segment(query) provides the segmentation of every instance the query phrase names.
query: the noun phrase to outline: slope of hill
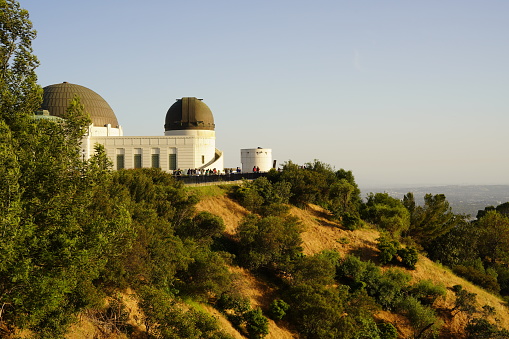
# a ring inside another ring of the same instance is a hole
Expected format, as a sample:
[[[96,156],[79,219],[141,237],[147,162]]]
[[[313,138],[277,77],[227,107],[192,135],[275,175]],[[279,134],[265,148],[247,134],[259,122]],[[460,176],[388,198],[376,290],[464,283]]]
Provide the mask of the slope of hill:
[[[330,220],[326,210],[311,204],[307,209],[291,208],[290,213],[299,218],[304,228],[302,235],[304,254],[311,255],[327,250],[336,250],[343,256],[354,253],[364,260],[377,261],[376,239],[380,236],[376,230],[366,228],[352,231],[343,229],[340,224]],[[461,285],[467,290],[476,294],[476,299],[479,309],[486,305],[493,307],[495,314],[490,320],[505,328],[509,328],[509,316],[507,308],[502,300],[478,287],[452,274],[450,270],[430,261],[426,257],[420,256],[415,270],[407,270],[412,276],[413,281],[430,280],[437,284],[443,284],[447,289],[447,296],[435,304],[445,324],[442,330],[441,338],[464,338],[463,330],[468,321],[467,316],[462,313],[452,316],[450,310],[454,307],[455,295],[452,290],[453,285]],[[146,338],[143,316],[138,307],[136,294],[130,290],[119,293],[127,305],[128,321],[135,329],[129,336],[120,333],[93,314],[82,314],[66,336],[67,339],[91,338],[107,338],[111,339],[130,338]],[[249,212],[219,189],[215,189],[210,193],[201,195],[201,199],[196,207],[198,211],[206,211],[219,216],[224,220],[227,234],[233,235],[241,221]],[[231,265],[230,270],[238,276],[236,290],[249,297],[252,306],[267,310],[270,302],[274,299],[274,287],[269,283],[242,268]],[[374,317],[390,322],[397,328],[399,338],[406,338],[412,336],[412,329],[406,318],[400,315],[380,310]],[[276,322],[269,320],[269,333],[265,338],[272,339],[299,338],[297,334],[282,321]],[[228,321],[222,314],[207,304],[199,304],[198,307],[212,315],[218,320],[223,330],[235,338],[244,338]]]
[[[377,261],[377,254],[376,239],[380,236],[377,231],[370,229],[363,229],[352,231],[342,229],[341,225],[329,220],[327,211],[317,206],[312,205],[307,209],[292,208],[290,213],[298,217],[306,229],[302,235],[304,254],[311,255],[327,249],[337,250],[343,256],[352,252],[365,260]],[[447,289],[447,295],[445,300],[438,301],[438,309],[442,311],[445,321],[442,338],[461,338],[468,319],[464,314],[459,314],[453,317],[447,315],[449,310],[454,307],[455,295],[451,288],[455,285],[461,285],[467,290],[477,295],[478,308],[487,305],[494,308],[496,315],[491,318],[502,327],[509,328],[509,313],[504,301],[467,281],[455,275],[448,269],[431,261],[424,256],[420,256],[415,270],[407,270],[412,276],[414,281],[425,280],[430,280],[437,284],[443,284]],[[198,204],[198,209],[210,212],[222,217],[227,227],[227,232],[231,234],[236,228],[241,220],[248,212],[234,201],[223,195],[204,197]],[[272,298],[263,298],[264,293],[270,293],[265,284],[243,269],[244,285],[243,291],[249,293],[252,304],[267,308],[266,302]],[[381,319],[390,321],[397,327],[401,337],[406,337],[410,333],[407,322],[403,317],[382,311],[377,316]],[[266,338],[281,338],[292,337],[291,333],[277,327],[275,323],[271,322],[270,327],[271,333],[278,333],[278,336],[270,335]]]

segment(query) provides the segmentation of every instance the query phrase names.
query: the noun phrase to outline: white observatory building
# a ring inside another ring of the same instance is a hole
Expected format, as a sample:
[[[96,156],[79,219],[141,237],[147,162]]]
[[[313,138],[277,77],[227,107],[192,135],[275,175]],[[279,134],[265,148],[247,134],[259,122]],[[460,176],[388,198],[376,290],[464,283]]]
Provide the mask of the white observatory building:
[[[167,111],[164,126],[164,136],[124,136],[122,128],[109,104],[99,95],[88,88],[78,85],[65,82],[44,87],[42,110],[49,111],[50,116],[63,117],[70,103],[75,95],[79,97],[92,122],[82,142],[84,160],[90,158],[94,151],[94,146],[98,143],[104,145],[107,155],[114,164],[114,169],[155,167],[167,171],[194,169],[215,169],[222,172],[224,168],[223,152],[215,148],[215,127],[213,115],[209,107],[200,99],[193,97],[186,97],[176,100]]]

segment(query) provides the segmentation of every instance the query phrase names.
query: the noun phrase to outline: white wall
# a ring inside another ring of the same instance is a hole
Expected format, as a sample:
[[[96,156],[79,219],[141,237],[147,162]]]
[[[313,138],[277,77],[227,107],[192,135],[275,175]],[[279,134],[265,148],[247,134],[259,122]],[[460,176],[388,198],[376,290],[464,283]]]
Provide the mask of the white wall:
[[[272,149],[260,148],[253,149],[241,149],[241,154],[242,172],[253,172],[253,167],[258,166],[261,172],[266,172],[270,170],[273,166],[272,155]]]

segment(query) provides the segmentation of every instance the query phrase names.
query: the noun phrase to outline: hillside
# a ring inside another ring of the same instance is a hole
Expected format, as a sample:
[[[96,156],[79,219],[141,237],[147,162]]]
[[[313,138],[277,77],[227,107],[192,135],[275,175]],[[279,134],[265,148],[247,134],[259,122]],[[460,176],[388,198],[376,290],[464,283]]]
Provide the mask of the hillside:
[[[290,214],[298,218],[304,228],[302,235],[304,255],[311,256],[325,250],[335,250],[343,257],[349,254],[354,254],[365,260],[377,261],[376,239],[380,236],[377,231],[367,228],[352,231],[346,230],[336,222],[332,221],[328,212],[317,205],[310,205],[305,209],[291,207]],[[455,295],[451,288],[456,285],[461,285],[468,291],[476,294],[477,309],[487,304],[496,311],[489,319],[503,328],[509,328],[509,316],[507,308],[502,300],[465,280],[456,276],[448,269],[431,261],[424,256],[420,256],[415,270],[406,270],[412,277],[412,281],[430,280],[437,284],[443,284],[447,289],[446,298],[436,301],[435,308],[445,324],[442,329],[440,338],[464,338],[463,330],[469,318],[462,312],[452,317],[450,310],[454,307]],[[101,339],[140,338],[147,338],[145,316],[141,310],[137,293],[129,288],[115,293],[125,309],[117,313],[93,312],[89,311],[81,313],[66,335],[66,339],[95,338]],[[196,207],[197,212],[206,211],[221,217],[226,225],[225,234],[232,236],[243,219],[249,212],[235,201],[229,198],[223,190],[217,187],[192,188],[192,191],[201,198]],[[236,275],[236,290],[249,298],[252,307],[259,307],[266,312],[270,303],[276,296],[276,288],[272,283],[252,274],[249,270],[231,264],[228,269]],[[197,308],[211,315],[217,320],[223,330],[234,338],[244,338],[227,319],[224,315],[208,304],[189,301],[183,308]],[[374,318],[391,323],[398,329],[398,338],[407,338],[413,335],[412,328],[407,319],[400,315],[386,311],[377,311]],[[272,339],[299,338],[298,333],[284,321],[275,322],[269,319],[269,333],[265,338]],[[127,323],[131,329],[128,335],[118,329]],[[29,336],[29,332],[16,333],[21,338]],[[110,298],[107,302],[114,305],[115,300]]]
[[[366,260],[376,261],[376,239],[380,236],[377,231],[370,229],[364,229],[352,231],[342,229],[340,225],[329,220],[327,212],[316,205],[312,205],[307,209],[300,209],[292,206],[291,214],[297,216],[305,227],[305,231],[302,235],[304,254],[311,255],[327,249],[333,249],[344,255],[354,253]],[[452,309],[455,297],[451,289],[454,285],[461,285],[470,292],[477,294],[477,301],[479,308],[485,305],[493,307],[496,313],[496,321],[501,327],[509,328],[509,316],[504,301],[467,281],[455,275],[448,269],[431,261],[424,256],[420,256],[415,270],[407,270],[412,276],[414,281],[425,280],[431,280],[437,284],[443,284],[447,289],[446,299],[438,302],[438,308],[443,310]],[[207,211],[222,217],[227,227],[227,232],[233,234],[240,221],[248,212],[234,201],[223,195],[203,196],[197,206],[198,210]],[[271,298],[264,298],[265,293],[270,293],[268,286],[245,270],[236,268],[235,270],[242,272],[243,284],[242,290],[250,295],[251,301],[254,305],[259,305],[263,308],[269,306],[265,303]],[[452,318],[447,318],[442,333],[442,338],[460,337],[468,319],[462,313]],[[382,311],[376,317],[392,322],[396,326],[401,338],[409,335],[408,325],[403,317]],[[279,327],[271,320],[270,327],[271,334],[266,338],[289,338],[293,337],[290,331]]]

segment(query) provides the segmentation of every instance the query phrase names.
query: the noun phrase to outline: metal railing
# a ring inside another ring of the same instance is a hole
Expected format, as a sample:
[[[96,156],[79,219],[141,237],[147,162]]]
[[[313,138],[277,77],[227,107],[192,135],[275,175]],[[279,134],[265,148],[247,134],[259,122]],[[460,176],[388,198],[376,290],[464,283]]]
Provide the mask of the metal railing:
[[[243,179],[252,180],[267,175],[267,172],[257,172],[255,173],[234,173],[215,175],[174,175],[175,179],[184,183],[185,184],[203,184],[210,183],[227,182],[243,180]]]

